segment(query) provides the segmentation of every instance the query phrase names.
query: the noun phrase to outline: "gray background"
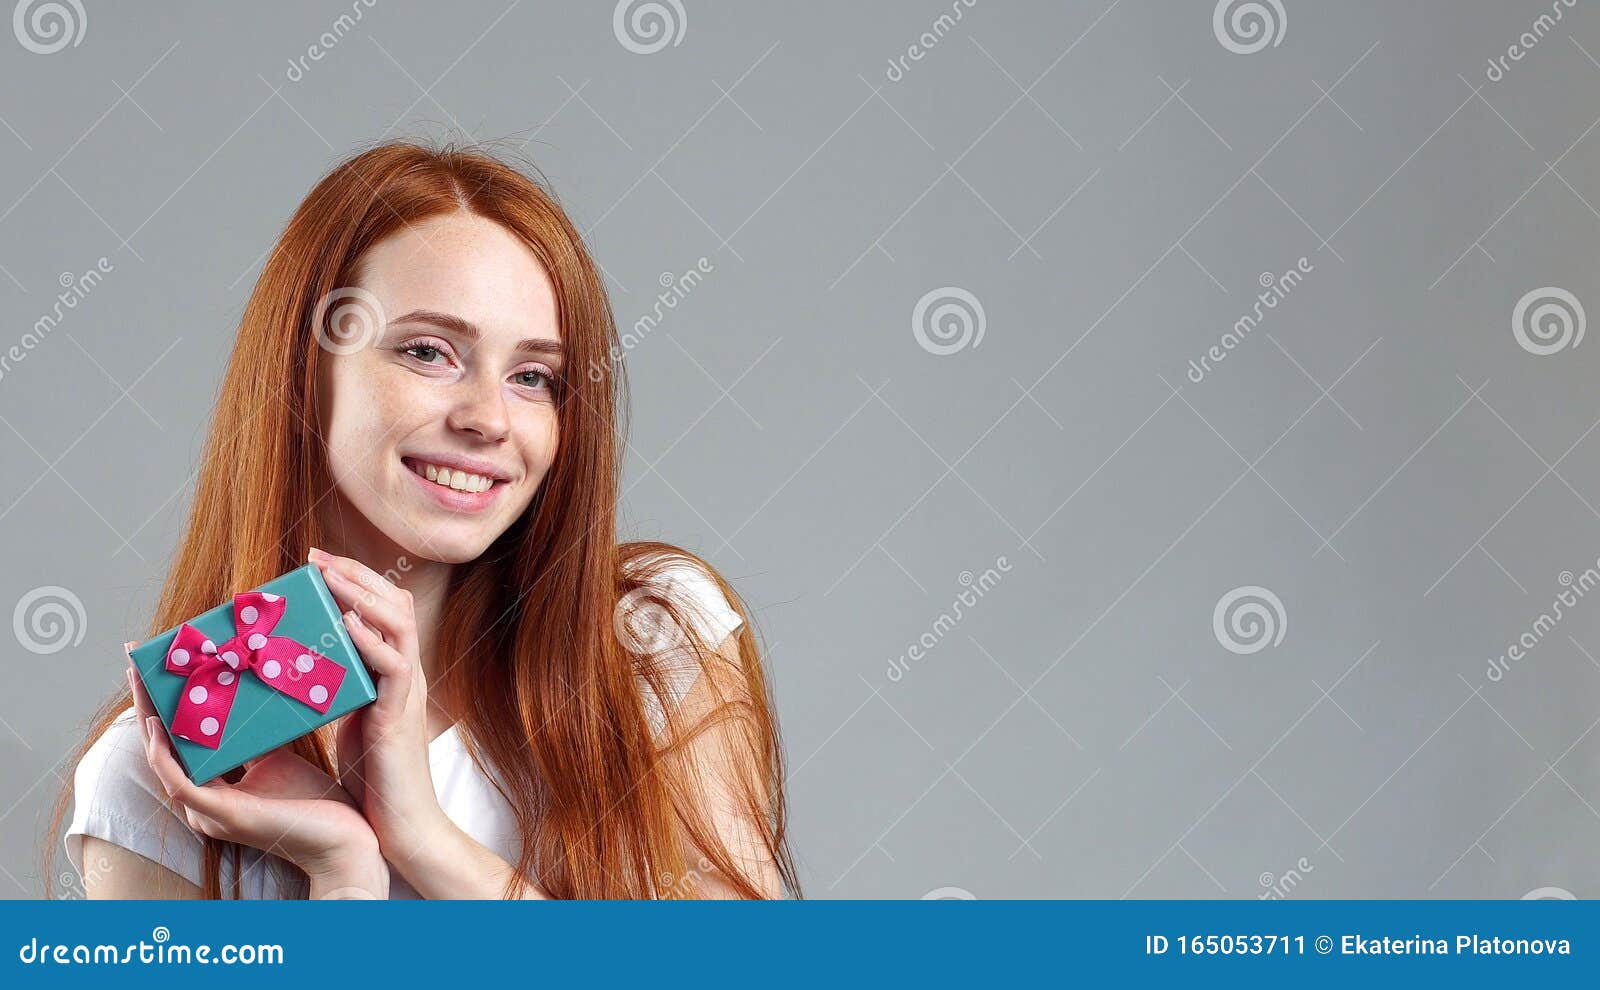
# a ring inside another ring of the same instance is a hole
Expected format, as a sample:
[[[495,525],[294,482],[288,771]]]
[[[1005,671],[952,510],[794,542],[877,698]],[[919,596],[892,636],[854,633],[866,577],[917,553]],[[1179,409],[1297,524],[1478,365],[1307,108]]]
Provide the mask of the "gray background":
[[[1277,45],[1217,34],[1211,2],[977,3],[892,81],[888,66],[952,7],[938,2],[761,4],[683,0],[676,44],[652,47],[614,29],[611,3],[375,3],[298,82],[287,71],[349,5],[88,4],[79,43],[42,55],[0,31],[0,345],[18,343],[71,280],[105,259],[112,271],[0,380],[0,602],[11,615],[0,716],[0,891],[38,894],[37,841],[83,718],[120,677],[119,639],[141,627],[181,525],[215,383],[261,259],[297,202],[334,160],[381,135],[502,140],[537,161],[604,264],[621,327],[650,312],[663,277],[707,260],[714,270],[627,356],[635,389],[626,535],[677,540],[708,555],[750,599],[769,648],[790,762],[795,844],[810,897],[1155,897],[1254,897],[1293,883],[1292,897],[1518,897],[1542,887],[1600,893],[1600,594],[1581,600],[1496,682],[1486,670],[1600,554],[1600,443],[1593,391],[1600,341],[1534,354],[1513,333],[1518,300],[1552,286],[1599,307],[1600,16],[1580,2],[1493,82],[1487,70],[1551,3],[1283,2]],[[1282,640],[1245,654],[1226,649],[1212,612],[1234,588],[1272,591]],[[1185,372],[1251,308],[1264,273],[1284,273],[1304,257],[1311,272],[1197,385]],[[984,315],[952,338],[912,329],[919,301],[953,287],[973,295]],[[1001,580],[955,622],[941,622],[970,578],[994,567]],[[926,635],[937,645],[891,680],[888,666]],[[66,626],[39,633],[52,601],[66,602]]]

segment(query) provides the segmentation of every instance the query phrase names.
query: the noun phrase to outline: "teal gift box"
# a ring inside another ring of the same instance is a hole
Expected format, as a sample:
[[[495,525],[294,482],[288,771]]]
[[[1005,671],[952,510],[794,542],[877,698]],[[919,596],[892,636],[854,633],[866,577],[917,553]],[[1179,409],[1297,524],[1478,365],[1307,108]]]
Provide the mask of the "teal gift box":
[[[196,784],[202,784],[377,699],[375,686],[348,634],[340,610],[316,565],[307,563],[134,647],[130,653],[141,679],[174,744],[181,765]]]

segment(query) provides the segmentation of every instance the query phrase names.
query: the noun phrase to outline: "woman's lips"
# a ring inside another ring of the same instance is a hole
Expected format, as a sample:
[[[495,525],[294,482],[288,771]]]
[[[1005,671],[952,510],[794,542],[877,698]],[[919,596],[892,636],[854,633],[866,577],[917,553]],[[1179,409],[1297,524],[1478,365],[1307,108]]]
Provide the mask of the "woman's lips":
[[[429,480],[419,472],[420,464],[408,458],[402,458],[407,474],[412,477],[418,486],[439,505],[448,510],[460,512],[471,512],[484,510],[493,504],[507,483],[502,480],[495,480],[489,489],[479,492],[468,492],[455,489]]]

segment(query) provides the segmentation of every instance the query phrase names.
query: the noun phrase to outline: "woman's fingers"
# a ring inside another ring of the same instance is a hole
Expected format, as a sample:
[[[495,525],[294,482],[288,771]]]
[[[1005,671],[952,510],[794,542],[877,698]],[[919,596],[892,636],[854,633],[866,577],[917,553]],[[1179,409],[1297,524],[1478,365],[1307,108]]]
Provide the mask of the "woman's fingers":
[[[415,648],[415,621],[410,594],[357,560],[329,554],[313,547],[309,555],[312,562],[318,565],[331,591],[342,607],[356,609],[396,647],[404,651]]]
[[[134,666],[130,654],[129,658],[129,678],[130,690],[138,716],[145,717],[152,716],[157,714],[154,704],[143,684],[142,680]],[[125,644],[125,653],[129,645]]]
[[[412,664],[361,619],[357,613],[345,613],[345,623],[362,657],[379,676],[377,688],[379,695],[373,706],[386,717],[398,716],[404,709],[409,698],[413,679]]]
[[[229,820],[237,803],[236,797],[227,786],[200,786],[192,782],[177,761],[169,735],[158,718],[152,717],[145,720],[149,736],[146,747],[147,759],[170,798],[181,806],[191,809],[219,822]]]

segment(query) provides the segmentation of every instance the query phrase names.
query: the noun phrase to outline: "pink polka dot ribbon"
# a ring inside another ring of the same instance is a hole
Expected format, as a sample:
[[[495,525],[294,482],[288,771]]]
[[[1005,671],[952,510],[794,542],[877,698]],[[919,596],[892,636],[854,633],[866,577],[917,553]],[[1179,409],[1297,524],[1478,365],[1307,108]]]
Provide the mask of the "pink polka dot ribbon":
[[[236,697],[239,676],[249,670],[263,683],[325,715],[347,672],[343,666],[291,638],[270,635],[286,611],[287,601],[283,596],[254,591],[234,596],[235,635],[219,646],[190,624],[184,622],[171,644],[165,662],[167,671],[187,678],[169,728],[174,735],[211,749],[217,749]]]

